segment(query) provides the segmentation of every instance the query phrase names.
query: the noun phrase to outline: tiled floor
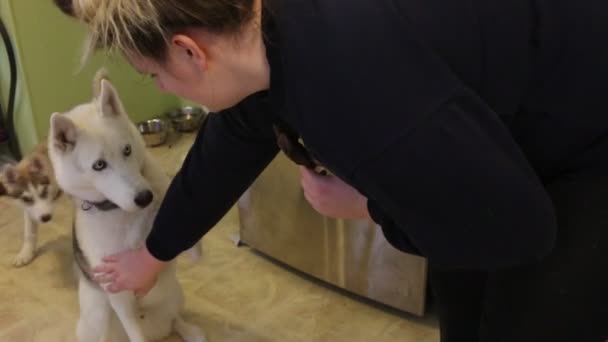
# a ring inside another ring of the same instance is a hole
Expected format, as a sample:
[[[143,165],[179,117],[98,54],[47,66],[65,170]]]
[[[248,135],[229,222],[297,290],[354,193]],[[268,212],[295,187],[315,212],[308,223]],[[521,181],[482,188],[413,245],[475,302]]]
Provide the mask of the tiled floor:
[[[272,341],[292,342],[303,341],[411,341],[430,342],[439,341],[436,321],[431,315],[423,319],[372,304],[323,284],[284,267],[244,247],[236,247],[231,239],[238,231],[238,219],[236,210],[231,210],[221,222],[203,240],[203,259],[194,265],[187,256],[180,257],[178,274],[186,293],[187,319],[197,323],[205,331],[209,341],[251,342]],[[43,342],[74,341],[74,330],[78,312],[77,288],[72,270],[70,236],[72,209],[67,199],[63,198],[51,223],[41,226],[39,255],[32,264],[20,269],[11,267],[11,259],[20,248],[22,229],[22,213],[5,200],[0,198],[0,306],[0,341],[38,341]],[[153,153],[159,158],[169,174],[173,174],[193,136],[183,136],[168,142],[172,145],[153,149]],[[180,341],[176,336],[167,341]]]

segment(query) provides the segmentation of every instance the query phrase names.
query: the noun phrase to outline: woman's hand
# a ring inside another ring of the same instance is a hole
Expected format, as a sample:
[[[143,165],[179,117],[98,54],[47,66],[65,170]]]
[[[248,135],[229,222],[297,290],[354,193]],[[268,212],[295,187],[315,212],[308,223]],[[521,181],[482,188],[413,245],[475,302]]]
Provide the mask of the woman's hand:
[[[146,247],[141,247],[136,249],[131,250],[105,257],[103,259],[104,264],[96,267],[93,269],[95,280],[101,284],[107,291],[114,293],[128,290],[132,291],[138,296],[142,296],[149,292],[156,282],[157,276],[165,267],[166,263],[156,259],[149,253]]]
[[[371,219],[367,207],[367,198],[360,193],[358,191],[335,176],[322,176],[306,168],[301,166],[301,183],[305,197],[315,210],[322,214],[330,217],[348,219]]]

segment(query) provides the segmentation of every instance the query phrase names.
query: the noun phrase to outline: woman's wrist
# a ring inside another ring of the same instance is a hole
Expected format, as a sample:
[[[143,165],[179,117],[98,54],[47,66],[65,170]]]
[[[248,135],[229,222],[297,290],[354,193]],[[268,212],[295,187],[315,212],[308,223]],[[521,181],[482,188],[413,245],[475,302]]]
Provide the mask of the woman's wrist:
[[[158,259],[153,256],[150,252],[145,244],[144,245],[141,250],[141,251],[144,261],[145,266],[154,270],[156,271],[154,272],[158,272],[161,270],[166,266],[167,262]]]
[[[372,218],[368,209],[368,198],[362,195],[363,197],[360,202],[359,207],[360,218],[370,220],[372,220]]]

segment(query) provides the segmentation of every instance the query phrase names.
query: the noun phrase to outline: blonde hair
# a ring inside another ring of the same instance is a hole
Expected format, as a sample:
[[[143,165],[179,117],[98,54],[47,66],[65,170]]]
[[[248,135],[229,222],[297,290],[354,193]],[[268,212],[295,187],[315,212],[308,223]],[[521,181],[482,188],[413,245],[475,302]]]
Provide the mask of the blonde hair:
[[[215,33],[236,32],[253,17],[253,6],[254,0],[53,0],[63,12],[85,22],[89,29],[89,35],[85,45],[84,58],[88,57],[95,49],[102,48],[110,52],[119,52],[140,55],[156,59],[163,60],[165,56],[167,39],[173,34],[179,33],[189,28],[203,28]]]

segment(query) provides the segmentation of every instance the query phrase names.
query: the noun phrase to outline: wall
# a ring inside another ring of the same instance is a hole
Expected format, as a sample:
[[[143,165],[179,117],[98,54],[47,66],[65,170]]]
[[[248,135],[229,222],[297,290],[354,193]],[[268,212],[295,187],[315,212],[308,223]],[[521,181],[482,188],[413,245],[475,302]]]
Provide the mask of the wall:
[[[84,28],[74,20],[62,14],[53,4],[51,0],[0,0],[0,14],[9,27],[17,50],[19,63],[19,81],[18,100],[15,119],[17,133],[22,151],[29,151],[34,144],[47,134],[50,115],[56,111],[65,111],[77,104],[91,99],[91,81],[96,70],[104,64],[108,69],[110,77],[119,92],[127,110],[134,122],[157,116],[171,109],[181,105],[181,100],[173,96],[159,93],[152,82],[135,73],[120,57],[109,58],[99,53],[82,71],[77,72],[82,44],[85,34]],[[6,56],[0,51],[0,90],[4,104],[8,91],[8,75]]]

